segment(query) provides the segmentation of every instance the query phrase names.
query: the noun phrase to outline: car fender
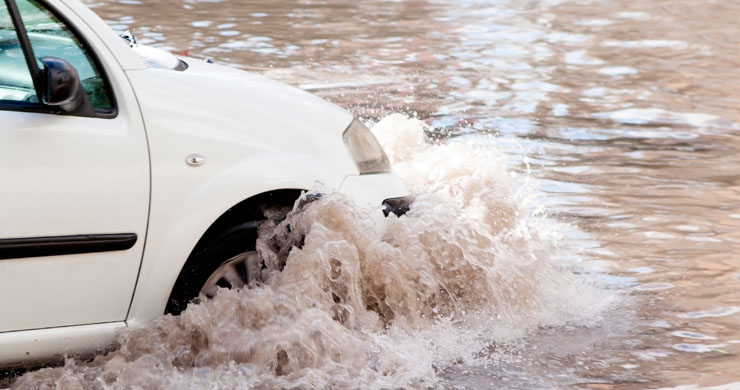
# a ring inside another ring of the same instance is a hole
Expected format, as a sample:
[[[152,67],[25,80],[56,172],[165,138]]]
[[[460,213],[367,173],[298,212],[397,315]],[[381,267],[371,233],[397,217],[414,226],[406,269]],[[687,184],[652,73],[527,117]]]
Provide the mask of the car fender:
[[[346,176],[323,161],[311,156],[291,153],[271,153],[254,156],[225,167],[185,193],[181,200],[175,200],[170,196],[163,196],[160,200],[153,197],[149,230],[143,259],[127,322],[132,325],[148,322],[163,313],[172,289],[184,264],[197,243],[210,226],[226,211],[243,201],[263,193],[285,189],[319,190],[328,192],[336,191]],[[166,208],[164,203],[170,203]]]

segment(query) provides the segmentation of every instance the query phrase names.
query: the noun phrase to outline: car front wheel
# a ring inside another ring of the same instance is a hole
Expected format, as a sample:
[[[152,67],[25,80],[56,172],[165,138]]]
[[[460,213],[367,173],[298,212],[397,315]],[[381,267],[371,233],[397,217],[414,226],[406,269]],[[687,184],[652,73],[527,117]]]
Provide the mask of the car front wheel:
[[[257,229],[261,221],[244,223],[231,228],[215,238],[191,255],[184,267],[174,287],[167,305],[166,313],[178,314],[184,310],[189,303],[197,299],[201,294],[208,298],[214,298],[219,288],[242,288],[259,277],[262,261],[256,249]]]

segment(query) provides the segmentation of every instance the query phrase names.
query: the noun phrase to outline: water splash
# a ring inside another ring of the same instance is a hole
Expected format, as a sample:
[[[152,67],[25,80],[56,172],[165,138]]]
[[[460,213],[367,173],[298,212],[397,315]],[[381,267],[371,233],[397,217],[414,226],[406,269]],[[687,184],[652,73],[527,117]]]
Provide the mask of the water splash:
[[[258,245],[268,266],[261,282],[241,291],[222,290],[213,300],[189,307],[180,317],[163,316],[147,327],[127,330],[119,336],[120,349],[87,362],[68,359],[63,367],[43,369],[24,375],[12,387],[19,389],[46,387],[66,389],[118,388],[263,389],[286,388],[318,389],[329,388],[434,388],[445,368],[457,364],[472,366],[489,362],[497,346],[520,338],[533,329],[570,324],[584,327],[595,322],[614,297],[573,274],[558,254],[556,225],[531,210],[528,187],[514,181],[504,165],[504,157],[487,139],[431,145],[424,136],[424,123],[394,114],[372,128],[394,162],[396,171],[418,197],[407,215],[400,218],[389,216],[386,234],[378,236],[351,200],[340,194],[330,194],[280,223],[262,226]],[[289,243],[293,235],[305,236],[302,248],[293,247],[283,265],[264,240],[280,238]]]

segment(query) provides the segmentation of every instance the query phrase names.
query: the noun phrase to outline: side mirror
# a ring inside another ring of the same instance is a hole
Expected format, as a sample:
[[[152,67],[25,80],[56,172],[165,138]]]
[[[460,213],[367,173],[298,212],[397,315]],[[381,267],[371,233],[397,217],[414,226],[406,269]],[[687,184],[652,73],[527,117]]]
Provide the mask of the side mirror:
[[[59,108],[64,113],[76,115],[94,117],[94,112],[88,96],[82,87],[78,74],[74,67],[68,62],[62,59],[55,57],[44,57],[39,60],[45,65],[42,74],[42,100],[45,105]]]

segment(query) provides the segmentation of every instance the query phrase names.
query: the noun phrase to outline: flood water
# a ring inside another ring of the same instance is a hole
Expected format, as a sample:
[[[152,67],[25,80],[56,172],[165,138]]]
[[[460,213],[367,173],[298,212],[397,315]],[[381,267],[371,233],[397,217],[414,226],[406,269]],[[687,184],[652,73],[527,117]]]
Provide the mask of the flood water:
[[[344,107],[369,122],[380,122],[374,130],[396,163],[396,170],[419,197],[409,216],[392,221],[386,237],[363,237],[366,227],[345,198],[331,198],[294,222],[310,232],[305,249],[288,259],[296,264],[261,288],[223,295],[221,300],[187,311],[183,319],[164,318],[151,329],[126,335],[121,350],[94,363],[69,361],[65,367],[31,373],[15,382],[19,389],[41,384],[71,388],[333,388],[545,389],[553,388],[630,389],[740,389],[740,153],[739,2],[727,1],[669,0],[634,1],[618,0],[465,0],[351,1],[123,0],[87,2],[117,30],[133,30],[140,42],[266,75],[310,91]],[[209,354],[198,350],[194,328],[210,336]],[[332,275],[306,277],[306,271],[324,266]],[[313,296],[313,307],[289,295]],[[330,288],[334,299],[317,298]],[[273,325],[254,325],[255,317]]]

